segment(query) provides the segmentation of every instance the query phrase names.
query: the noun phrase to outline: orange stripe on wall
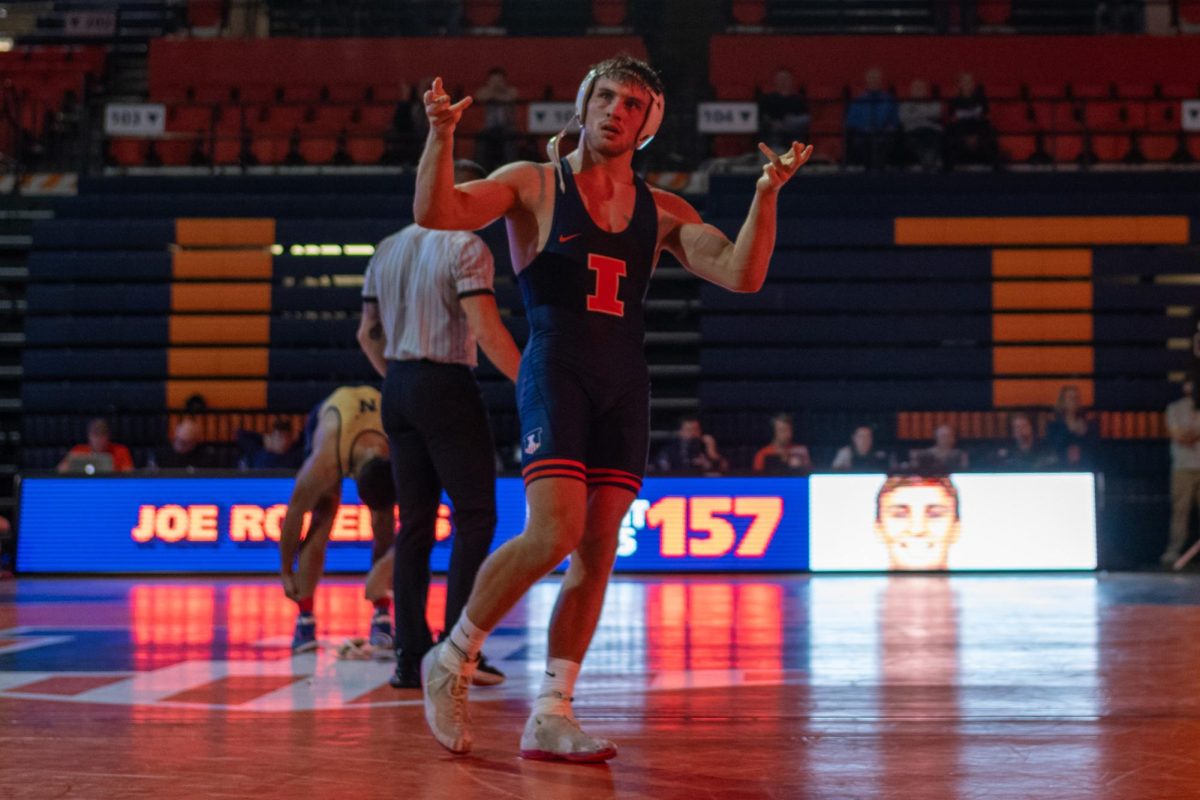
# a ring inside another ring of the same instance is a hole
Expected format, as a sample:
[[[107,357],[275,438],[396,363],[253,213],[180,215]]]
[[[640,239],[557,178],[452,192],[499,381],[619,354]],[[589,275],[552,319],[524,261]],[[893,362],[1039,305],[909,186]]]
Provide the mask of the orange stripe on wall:
[[[268,344],[270,336],[270,317],[265,315],[187,315],[169,317],[169,340],[171,344]]]
[[[1093,289],[1091,282],[1080,281],[1007,281],[993,283],[992,292],[992,307],[996,310],[1026,310],[1043,309],[1047,310],[1092,309]]]
[[[994,250],[992,254],[992,273],[994,277],[1090,277],[1092,273],[1092,251],[1087,249],[1011,249],[1009,250]]]
[[[269,311],[271,306],[271,283],[200,283],[198,284],[173,284],[171,288],[172,311],[217,311]]]
[[[993,348],[993,373],[999,375],[1038,374],[1053,375],[1076,374],[1090,374],[1094,372],[1094,349],[1090,347],[1019,347],[1009,346]]]
[[[1094,405],[1094,381],[1087,379],[1055,378],[1057,379],[997,379],[993,381],[993,403],[994,407],[1052,406],[1057,400],[1061,388],[1065,385],[1072,385],[1079,388],[1084,406]]]
[[[894,228],[895,243],[899,245],[976,245],[989,246],[1020,245],[1187,244],[1189,240],[1189,220],[1183,216],[1067,216],[1061,217],[973,217],[951,218],[896,218]]]
[[[267,404],[267,382],[263,380],[167,380],[167,398],[168,408],[179,409],[184,407],[189,397],[195,394],[203,395],[209,409],[265,409]]]
[[[1016,314],[1007,313],[992,315],[993,340],[997,342],[1084,342],[1093,340],[1093,315],[1080,313],[1058,314]]]
[[[273,272],[273,263],[271,253],[263,250],[179,250],[174,252],[172,259],[173,275],[176,280],[213,278],[222,279],[244,279],[253,278],[270,280]]]
[[[269,246],[275,243],[275,220],[270,218],[182,218],[176,220],[176,243],[186,246],[221,247],[252,245]]]
[[[266,377],[268,373],[268,348],[256,348],[217,347],[219,348],[169,348],[168,353],[168,376],[175,377]]]

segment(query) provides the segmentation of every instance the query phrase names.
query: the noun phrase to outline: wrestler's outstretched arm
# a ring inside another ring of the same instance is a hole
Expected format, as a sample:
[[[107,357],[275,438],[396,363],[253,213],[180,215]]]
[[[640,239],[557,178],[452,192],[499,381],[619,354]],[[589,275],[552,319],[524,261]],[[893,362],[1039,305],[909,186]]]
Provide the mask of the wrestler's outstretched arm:
[[[688,270],[709,281],[736,292],[757,292],[763,284],[775,243],[777,195],[780,189],[811,156],[813,148],[797,142],[782,156],[778,156],[765,145],[759,147],[769,159],[756,183],[756,191],[748,213],[735,241],[731,241],[718,228],[704,223],[693,207],[680,197],[660,190],[653,190],[659,210],[660,247],[672,253]]]

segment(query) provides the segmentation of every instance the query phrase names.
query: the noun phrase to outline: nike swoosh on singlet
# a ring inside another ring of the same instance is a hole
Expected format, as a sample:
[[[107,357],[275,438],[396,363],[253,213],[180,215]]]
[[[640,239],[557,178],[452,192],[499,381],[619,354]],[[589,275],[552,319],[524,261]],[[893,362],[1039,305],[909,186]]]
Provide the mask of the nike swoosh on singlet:
[[[576,234],[564,235],[559,235],[559,243],[564,243],[578,237],[582,235],[581,233],[574,233]]]

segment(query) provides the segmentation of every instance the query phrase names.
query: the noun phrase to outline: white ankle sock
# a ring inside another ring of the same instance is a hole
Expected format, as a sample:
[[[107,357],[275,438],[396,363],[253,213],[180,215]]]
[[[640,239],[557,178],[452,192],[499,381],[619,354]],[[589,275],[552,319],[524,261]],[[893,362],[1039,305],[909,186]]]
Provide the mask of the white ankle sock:
[[[480,653],[482,646],[490,631],[485,631],[471,622],[464,612],[451,631],[448,639],[453,646],[441,649],[443,662],[447,667],[456,667],[464,661],[475,661]]]
[[[533,708],[533,713],[561,713],[563,701],[569,702],[573,697],[575,684],[581,668],[580,663],[558,658],[548,658],[546,668],[539,693]]]

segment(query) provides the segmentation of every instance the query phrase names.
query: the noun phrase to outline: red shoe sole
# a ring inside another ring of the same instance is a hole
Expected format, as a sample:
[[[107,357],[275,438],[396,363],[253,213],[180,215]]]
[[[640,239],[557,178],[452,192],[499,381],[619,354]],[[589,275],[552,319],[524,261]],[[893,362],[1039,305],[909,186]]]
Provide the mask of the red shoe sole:
[[[617,754],[616,747],[606,750],[584,754],[562,754],[539,750],[521,750],[520,755],[522,759],[545,761],[558,761],[572,763],[601,763],[615,758]]]

